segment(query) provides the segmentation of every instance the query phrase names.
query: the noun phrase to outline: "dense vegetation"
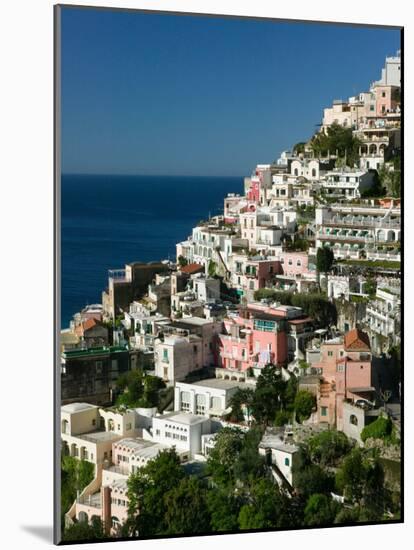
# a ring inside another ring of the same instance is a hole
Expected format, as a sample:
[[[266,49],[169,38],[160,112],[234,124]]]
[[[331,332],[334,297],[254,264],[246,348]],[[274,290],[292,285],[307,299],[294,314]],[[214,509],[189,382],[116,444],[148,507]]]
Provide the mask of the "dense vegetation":
[[[135,369],[120,376],[117,381],[117,386],[122,393],[116,399],[116,406],[129,408],[142,407],[156,407],[159,403],[159,390],[165,387],[165,383],[158,377],[147,374],[140,369]]]
[[[78,460],[77,458],[62,454],[61,461],[61,526],[63,531],[64,523],[64,516],[73,504],[77,495],[77,491],[81,491],[94,479],[94,465],[88,461],[82,460]],[[74,528],[67,534],[65,529],[65,536],[72,537],[64,540],[82,540],[85,530],[89,528],[87,524],[78,529]]]
[[[129,477],[128,484],[128,494],[130,501],[127,523],[123,527],[123,535],[135,535],[144,536],[216,532],[271,528],[275,529],[296,527],[303,525],[315,526],[382,520],[387,510],[397,511],[385,487],[383,470],[379,460],[358,448],[353,448],[344,435],[334,431],[320,434],[310,439],[309,445],[301,447],[298,466],[294,469],[296,491],[292,494],[272,481],[264,456],[259,454],[258,447],[263,431],[262,427],[256,426],[248,431],[233,427],[225,427],[216,435],[216,443],[209,456],[203,477],[188,476],[174,449],[162,451],[157,458]],[[347,500],[347,507],[331,496],[333,492],[344,494]]]
[[[310,142],[311,147],[316,156],[326,156],[328,153],[333,154],[338,154],[339,158],[345,162],[345,156],[346,158],[346,164],[352,168],[359,160],[359,148],[361,144],[360,140],[354,136],[352,128],[347,128],[335,123],[328,128],[326,132],[319,132],[314,135]]]

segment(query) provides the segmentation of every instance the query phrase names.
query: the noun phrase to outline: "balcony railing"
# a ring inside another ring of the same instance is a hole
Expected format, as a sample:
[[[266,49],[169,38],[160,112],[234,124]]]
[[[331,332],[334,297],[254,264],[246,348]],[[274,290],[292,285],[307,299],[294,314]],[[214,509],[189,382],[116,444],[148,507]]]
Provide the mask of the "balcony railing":
[[[358,227],[363,228],[367,227],[378,228],[395,229],[399,230],[401,225],[399,221],[395,220],[365,220],[356,218],[354,219],[349,219],[335,217],[323,223],[323,226],[332,227],[338,226],[345,227],[351,226],[352,227]]]
[[[336,235],[333,234],[317,233],[316,238],[320,240],[337,241],[346,241],[360,243],[374,243],[375,241],[374,237],[358,236]]]

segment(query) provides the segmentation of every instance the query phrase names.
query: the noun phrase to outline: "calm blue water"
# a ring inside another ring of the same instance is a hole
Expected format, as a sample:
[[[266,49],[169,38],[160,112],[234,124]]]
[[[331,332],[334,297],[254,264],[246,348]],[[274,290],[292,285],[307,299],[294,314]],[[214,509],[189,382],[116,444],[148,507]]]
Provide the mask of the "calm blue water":
[[[151,261],[175,257],[175,244],[189,236],[192,228],[199,220],[208,218],[209,212],[214,215],[222,212],[224,198],[228,192],[243,193],[243,179],[234,177],[215,178],[211,177],[131,176],[62,175],[61,209],[62,227],[61,241],[62,249],[62,300],[61,317],[62,327],[67,326],[72,315],[87,304],[101,302],[101,292],[107,285],[107,269],[123,268],[126,263],[133,261]]]

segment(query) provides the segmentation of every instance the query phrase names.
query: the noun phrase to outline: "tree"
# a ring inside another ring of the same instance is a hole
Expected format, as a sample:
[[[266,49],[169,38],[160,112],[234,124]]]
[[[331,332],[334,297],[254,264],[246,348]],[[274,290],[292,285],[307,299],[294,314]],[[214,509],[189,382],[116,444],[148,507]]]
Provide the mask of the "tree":
[[[89,523],[86,521],[78,521],[69,526],[64,529],[62,536],[62,540],[67,542],[84,541],[82,542],[89,541],[99,540],[105,538],[102,521],[98,517],[94,517],[91,523]]]
[[[312,494],[308,500],[304,512],[305,525],[310,526],[324,526],[333,524],[339,507],[331,498],[324,494]]]
[[[316,265],[318,273],[318,281],[319,279],[319,273],[323,272],[326,277],[332,266],[334,261],[334,255],[332,250],[328,246],[324,246],[317,249]]]
[[[198,534],[210,532],[210,516],[207,505],[207,489],[200,480],[193,476],[182,479],[178,485],[170,490],[165,496],[165,500],[166,514],[165,512],[166,534],[174,535],[181,534]]]
[[[137,406],[143,393],[143,375],[141,369],[135,369],[120,376],[117,381],[117,387],[124,391],[118,397],[116,401],[116,405],[128,408],[133,408]]]
[[[266,474],[265,465],[265,459],[258,451],[258,447],[263,435],[263,431],[260,427],[256,426],[245,433],[243,440],[242,447],[236,458],[233,469],[235,478],[243,483],[250,483],[252,479],[257,479],[264,476]]]
[[[314,319],[317,324],[324,327],[337,323],[337,311],[335,305],[328,300],[325,295],[318,293],[296,293],[292,295],[290,306],[291,305],[302,308],[306,315],[307,315]]]
[[[118,397],[116,401],[116,406],[122,406],[126,408],[145,407],[153,407],[158,406],[159,390],[165,387],[165,384],[161,378],[154,376],[148,374],[144,375],[141,369],[135,369],[120,376],[117,381],[117,385],[123,392]]]
[[[377,172],[375,172],[374,175],[373,182],[370,188],[368,188],[361,192],[361,197],[363,198],[376,197],[381,197],[385,195],[386,193],[386,189],[383,185],[381,181],[381,177],[379,176]]]
[[[248,502],[241,507],[239,515],[239,526],[241,530],[250,529],[281,528],[287,528],[295,525],[295,520],[292,508],[287,495],[275,484],[271,483],[266,479],[260,479],[251,486]]]
[[[313,494],[328,494],[334,490],[335,483],[335,479],[333,475],[319,466],[314,464],[307,464],[301,467],[297,466],[294,471],[295,487],[299,495],[304,499],[306,499]]]
[[[141,536],[148,536],[167,533],[167,527],[165,498],[168,492],[177,487],[185,475],[177,454],[174,448],[160,452],[156,458],[130,476],[127,482],[129,503],[128,510],[128,518],[126,528],[129,535],[137,533]]]
[[[216,275],[217,265],[213,260],[210,260],[208,264],[208,275],[209,277],[213,277]]]
[[[237,390],[231,398],[229,404],[232,409],[228,416],[228,420],[235,422],[243,422],[245,418],[243,408],[249,412],[251,410],[254,398],[254,393],[252,389],[248,388],[238,388]]]
[[[294,145],[293,150],[294,154],[299,155],[297,154],[304,153],[306,144],[305,142],[299,142]]]
[[[180,255],[179,255],[177,260],[180,267],[186,267],[184,266],[188,265],[188,261],[184,256]]]
[[[365,465],[365,480],[363,498],[365,516],[368,521],[374,521],[379,520],[383,517],[385,505],[385,489],[384,482],[385,478],[383,468],[377,457],[367,461]]]
[[[217,433],[215,444],[209,455],[207,462],[208,471],[211,475],[213,480],[217,485],[222,486],[233,485],[235,481],[234,466],[241,451],[243,446],[244,436],[244,432],[238,428],[224,427]]]
[[[257,422],[267,425],[271,423],[274,419],[277,411],[283,409],[284,399],[284,392],[286,387],[286,383],[282,378],[277,369],[274,365],[266,365],[263,369],[257,380],[252,407],[252,412],[254,417]]]
[[[334,154],[338,153],[339,158],[343,158],[347,165],[351,167],[355,166],[359,159],[359,147],[361,146],[361,142],[353,133],[352,128],[348,127],[344,127],[338,124],[334,123],[327,130],[316,133],[311,140],[310,145],[315,154],[325,156],[329,153]]]
[[[343,432],[339,432],[335,430],[326,430],[312,437],[308,441],[308,446],[311,460],[320,464],[323,466],[335,466],[340,458],[346,455],[351,450],[351,445],[347,437]]]
[[[305,390],[300,390],[296,395],[294,402],[294,406],[297,420],[300,422],[309,418],[316,405],[316,400],[315,396],[311,393]]]
[[[377,285],[376,280],[376,279],[372,277],[368,277],[365,282],[364,285],[364,292],[369,295],[370,299],[374,299],[376,292]]]
[[[240,509],[242,505],[242,500],[231,491],[224,490],[219,488],[214,488],[216,489],[208,491],[207,498],[207,504],[211,519],[211,529],[214,531],[233,531],[237,530],[239,525],[238,520]]]
[[[341,467],[336,474],[336,483],[337,487],[350,502],[360,503],[362,499],[366,475],[366,467],[364,463],[362,449],[356,448],[347,455],[344,460]]]

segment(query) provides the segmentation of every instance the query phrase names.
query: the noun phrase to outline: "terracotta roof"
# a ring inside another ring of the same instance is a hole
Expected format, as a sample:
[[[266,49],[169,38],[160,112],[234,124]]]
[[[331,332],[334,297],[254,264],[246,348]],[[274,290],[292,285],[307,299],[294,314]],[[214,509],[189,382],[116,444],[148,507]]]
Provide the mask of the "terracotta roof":
[[[291,324],[295,325],[298,324],[311,322],[314,320],[310,317],[303,317],[305,318],[292,319],[288,319],[288,323]]]
[[[203,265],[195,263],[191,263],[181,268],[181,272],[189,274],[193,274],[206,271]]]
[[[99,323],[93,318],[89,318],[91,319],[87,319],[84,323],[83,321],[83,331],[86,331],[92,328]]]
[[[358,329],[353,329],[345,334],[344,341],[346,350],[363,351],[370,351],[370,343],[368,335],[362,331]]]

